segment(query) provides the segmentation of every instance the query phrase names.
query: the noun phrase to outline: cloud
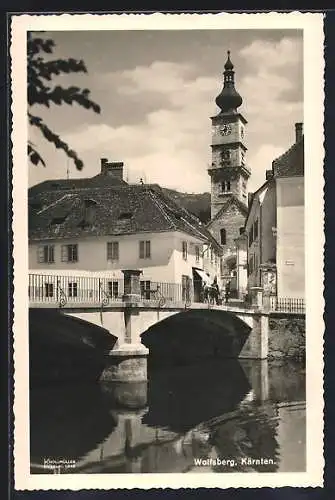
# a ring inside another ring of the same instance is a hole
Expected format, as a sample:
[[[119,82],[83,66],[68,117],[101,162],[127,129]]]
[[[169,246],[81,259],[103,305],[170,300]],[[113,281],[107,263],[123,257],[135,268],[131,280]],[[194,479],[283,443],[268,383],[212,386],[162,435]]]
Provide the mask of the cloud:
[[[183,64],[164,61],[156,61],[148,66],[138,66],[131,70],[127,70],[113,74],[112,79],[119,80],[118,93],[128,95],[141,94],[144,92],[156,92],[171,95],[182,87],[185,81],[192,72],[192,66],[187,64]]]
[[[82,173],[71,170],[73,177],[96,175],[100,168],[99,161],[101,157],[124,161],[127,166],[129,182],[137,182],[140,177],[145,177],[147,182],[156,182],[164,186],[186,191],[208,191],[211,186],[206,167],[210,161],[210,148],[211,134],[209,117],[217,113],[215,98],[222,86],[215,73],[212,77],[201,71],[195,60],[184,63],[170,61],[156,61],[146,65],[139,65],[130,70],[110,72],[93,78],[104,95],[110,93],[124,103],[124,119],[119,125],[109,121],[105,114],[101,115],[101,123],[83,124],[65,134],[64,139],[84,158],[85,168]],[[302,102],[289,96],[302,94],[299,85],[301,78],[302,43],[298,39],[285,37],[278,42],[257,40],[242,48],[237,55],[236,68],[236,86],[244,100],[241,111],[249,121],[247,134],[248,162],[253,173],[250,182],[250,189],[255,190],[264,182],[266,169],[271,168],[272,160],[286,150],[294,142],[294,123],[302,120]],[[134,122],[128,120],[136,103],[140,103],[142,112]],[[149,106],[154,101],[155,107]]]
[[[254,191],[258,189],[266,180],[265,175],[265,171],[271,169],[272,165],[272,161],[278,157],[285,152],[286,147],[278,147],[272,144],[263,144],[252,153],[249,158],[249,161],[252,166],[252,175],[249,182],[249,187],[250,191]]]
[[[274,68],[285,68],[285,72],[290,66],[296,66],[301,62],[303,46],[302,38],[294,37],[284,37],[278,42],[259,40],[255,40],[249,45],[242,48],[239,53],[249,67],[258,67],[261,71],[264,67],[271,71]]]
[[[160,93],[164,98],[164,107],[147,113],[140,122],[134,124],[115,126],[105,123],[81,127],[64,138],[70,144],[98,167],[98,158],[103,156],[127,162],[130,181],[138,181],[140,177],[146,177],[147,182],[156,182],[166,186],[192,191],[203,191],[209,189],[209,179],[207,172],[210,150],[210,124],[209,117],[213,112],[213,95],[218,92],[218,83],[216,79],[203,76],[192,78],[192,67],[188,65],[167,63],[159,61],[147,67],[137,67],[132,71],[128,70],[108,78],[118,80],[117,91],[121,94],[137,95],[142,99],[150,99],[152,92]],[[92,154],[92,137],[94,141],[95,161]]]
[[[258,188],[265,178],[265,170],[271,168],[272,160],[286,150],[294,141],[294,124],[303,119],[302,85],[302,39],[286,37],[277,42],[255,40],[249,45],[242,48],[239,54],[246,66],[246,71],[239,84],[239,91],[244,98],[243,108],[250,124],[248,138],[249,155],[248,160],[253,174],[248,187],[253,190]]]

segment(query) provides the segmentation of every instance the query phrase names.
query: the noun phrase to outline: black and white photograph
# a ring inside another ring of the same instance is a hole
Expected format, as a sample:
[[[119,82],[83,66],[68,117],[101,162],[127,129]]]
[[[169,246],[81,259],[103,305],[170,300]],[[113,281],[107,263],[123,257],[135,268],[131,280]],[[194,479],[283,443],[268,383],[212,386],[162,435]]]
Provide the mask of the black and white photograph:
[[[214,486],[218,487],[283,486],[321,486],[323,473],[322,414],[323,260],[323,105],[322,16],[318,14],[271,14],[202,16],[155,15],[149,16],[17,16],[12,22],[14,264],[16,285],[14,298],[15,400],[15,464],[17,489]]]

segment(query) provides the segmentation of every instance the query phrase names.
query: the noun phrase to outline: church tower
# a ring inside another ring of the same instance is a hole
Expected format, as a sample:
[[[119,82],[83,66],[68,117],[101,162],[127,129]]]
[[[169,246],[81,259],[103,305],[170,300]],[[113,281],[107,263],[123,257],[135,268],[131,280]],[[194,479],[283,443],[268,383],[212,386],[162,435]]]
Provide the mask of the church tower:
[[[243,293],[240,276],[240,265],[237,258],[237,241],[245,238],[244,227],[248,209],[248,198],[247,185],[251,172],[246,163],[246,153],[247,149],[245,144],[247,119],[237,110],[242,104],[242,98],[235,88],[234,67],[228,50],[227,60],[224,67],[224,78],[222,91],[216,98],[216,103],[220,110],[218,114],[211,118],[212,124],[212,159],[208,171],[211,181],[211,219],[207,227],[211,233],[222,246],[221,277],[223,283],[229,283],[230,289],[233,295],[240,297]],[[242,272],[246,273],[244,267]]]
[[[242,105],[242,98],[235,88],[234,75],[234,67],[230,58],[230,51],[228,51],[228,56],[224,68],[224,84],[221,92],[216,99],[216,104],[220,108],[220,112],[215,116],[211,118],[212,122],[212,161],[208,171],[211,178],[211,218],[213,219],[230,197],[234,196],[247,207],[247,183],[251,173],[247,165],[245,156],[247,149],[245,144],[247,119],[236,109]]]

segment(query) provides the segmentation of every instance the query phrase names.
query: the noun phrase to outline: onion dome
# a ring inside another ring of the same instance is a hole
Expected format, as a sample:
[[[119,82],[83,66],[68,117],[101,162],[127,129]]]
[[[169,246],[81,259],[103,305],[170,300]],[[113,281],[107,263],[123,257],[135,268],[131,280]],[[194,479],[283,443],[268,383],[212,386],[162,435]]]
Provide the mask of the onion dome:
[[[228,49],[227,54],[227,60],[224,66],[224,69],[230,71],[228,70],[233,70],[234,68],[234,66],[230,59],[230,52]]]
[[[230,112],[236,112],[237,108],[241,105],[243,101],[242,98],[235,88],[234,79],[234,66],[230,58],[230,51],[227,52],[228,56],[224,68],[224,84],[223,88],[221,92],[216,99],[216,103],[223,113]]]

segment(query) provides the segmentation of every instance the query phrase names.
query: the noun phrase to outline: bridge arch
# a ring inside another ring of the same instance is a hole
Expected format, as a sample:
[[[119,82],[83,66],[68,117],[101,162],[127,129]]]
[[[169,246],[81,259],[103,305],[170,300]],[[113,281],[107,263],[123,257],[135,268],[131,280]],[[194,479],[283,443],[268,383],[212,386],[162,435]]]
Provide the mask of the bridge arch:
[[[176,364],[211,357],[237,358],[249,336],[252,328],[244,319],[239,318],[234,312],[209,308],[178,311],[151,325],[140,335],[141,341],[149,350],[149,358],[151,362],[159,364],[166,363]]]
[[[46,384],[50,382],[75,381],[81,381],[93,382],[99,379],[105,363],[105,358],[113,348],[117,340],[116,336],[111,334],[107,329],[93,323],[88,315],[87,320],[71,315],[64,314],[57,308],[31,308],[29,312],[29,345],[30,379],[31,384]]]

